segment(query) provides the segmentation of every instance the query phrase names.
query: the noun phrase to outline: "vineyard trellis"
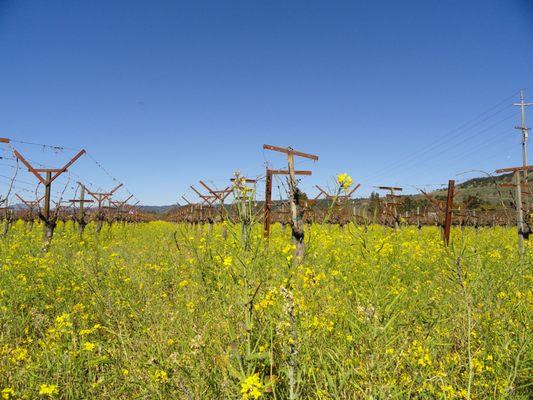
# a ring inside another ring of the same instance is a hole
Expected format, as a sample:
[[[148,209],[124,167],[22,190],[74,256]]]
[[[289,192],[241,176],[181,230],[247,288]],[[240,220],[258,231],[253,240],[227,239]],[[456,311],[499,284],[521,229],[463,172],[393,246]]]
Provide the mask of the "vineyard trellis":
[[[462,186],[451,179],[448,183],[448,196],[432,194],[419,188],[419,194],[403,194],[403,187],[376,185],[377,189],[387,191],[383,199],[377,195],[369,199],[352,197],[363,183],[351,186],[349,191],[331,193],[318,183],[314,187],[319,191],[312,200],[298,186],[298,176],[312,176],[312,171],[296,169],[295,157],[317,161],[319,156],[297,151],[290,147],[264,145],[262,149],[284,154],[287,158],[287,168],[272,168],[267,164],[264,175],[255,178],[238,176],[246,183],[252,183],[255,187],[249,193],[256,193],[255,184],[265,180],[264,201],[250,201],[234,178],[220,190],[203,179],[198,182],[208,193],[203,193],[193,185],[189,187],[199,199],[198,204],[181,195],[186,204],[179,205],[164,217],[170,220],[212,224],[218,221],[238,221],[245,216],[239,216],[239,208],[243,208],[244,202],[249,202],[254,215],[263,215],[264,235],[268,239],[272,222],[289,223],[296,248],[296,259],[304,257],[304,225],[315,222],[332,223],[343,225],[349,222],[367,223],[371,220],[380,224],[393,226],[397,229],[404,224],[415,224],[419,227],[436,224],[442,228],[444,243],[450,243],[451,226],[484,226],[510,225],[511,219],[508,210],[514,209],[520,244],[527,239],[531,231],[530,198],[533,192],[528,177],[531,166],[527,166],[526,144],[528,128],[525,121],[525,110],[529,105],[522,91],[519,102],[511,104],[520,107],[521,124],[515,128],[522,132],[522,166],[496,170],[497,174],[512,173],[513,183],[493,181],[501,207],[478,206],[475,196],[461,196]],[[48,148],[55,153],[73,149],[62,146],[42,144],[0,137],[0,144],[10,146],[13,156],[1,159],[16,161],[13,176],[2,175],[9,183],[8,193],[0,198],[0,217],[4,222],[4,236],[15,219],[23,219],[33,226],[33,222],[37,217],[45,226],[44,240],[50,242],[57,220],[77,222],[81,235],[89,221],[95,221],[99,232],[104,222],[146,220],[150,218],[129,191],[124,200],[116,200],[111,197],[123,184],[118,182],[93,156],[88,156],[105,174],[119,185],[107,192],[90,188],[87,184],[78,183],[79,196],[64,202],[63,195],[70,181],[70,168],[86,151],[81,150],[61,168],[51,168],[30,160],[12,147],[12,143]],[[287,176],[286,200],[272,201],[273,179],[279,176]],[[67,171],[69,176],[62,190],[58,192],[58,199],[52,199],[52,183]],[[38,180],[37,187],[18,178],[19,162]],[[8,203],[12,187],[17,189],[15,196],[21,203],[22,209],[14,207]],[[504,188],[514,189],[507,198],[501,193]],[[30,200],[22,192],[35,194],[35,199]],[[368,210],[374,210],[374,218],[369,218]],[[18,182],[30,187],[17,187]],[[37,194],[43,188],[45,194]],[[491,119],[490,115],[482,121]],[[137,202],[129,204],[132,199]]]

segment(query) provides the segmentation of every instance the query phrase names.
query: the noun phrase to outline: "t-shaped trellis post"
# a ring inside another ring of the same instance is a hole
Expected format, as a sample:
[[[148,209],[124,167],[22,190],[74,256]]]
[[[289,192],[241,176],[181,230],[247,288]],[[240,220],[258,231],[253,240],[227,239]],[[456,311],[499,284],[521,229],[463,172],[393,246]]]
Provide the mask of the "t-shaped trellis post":
[[[45,197],[43,213],[39,213],[39,217],[45,222],[45,238],[48,243],[51,241],[56,223],[55,219],[50,217],[51,183],[62,174],[84,154],[85,154],[85,150],[80,151],[66,164],[62,168],[56,169],[36,169],[15,149],[12,151],[16,158],[20,160],[28,169],[45,187]],[[43,172],[45,175],[43,178],[42,174]]]
[[[327,202],[332,201],[331,206],[328,205],[329,211],[324,219],[324,222],[328,222],[330,214],[334,213],[334,207],[337,205],[342,206],[347,204],[353,195],[362,184],[356,184],[353,189],[347,192],[343,195],[340,194],[342,187],[341,185],[338,190],[336,194],[331,194],[320,186],[319,185],[315,185],[319,192],[313,201],[318,201],[323,195]],[[340,225],[343,226],[343,222],[341,220],[341,215],[336,215],[337,219]],[[343,209],[340,206],[339,209]],[[355,214],[355,211],[352,212]]]
[[[110,204],[113,205],[116,209],[116,219],[121,222],[125,222],[125,218],[124,217],[126,212],[127,212],[126,208],[128,204],[128,201],[133,198],[133,194],[131,194],[124,200],[110,200]]]
[[[77,183],[84,187],[86,192],[92,197],[93,197],[96,202],[97,207],[96,216],[96,223],[97,221],[96,230],[97,235],[101,231],[103,224],[105,216],[104,209],[104,203],[106,200],[109,202],[112,195],[119,189],[123,186],[122,182],[110,191],[106,193],[107,192],[95,192],[91,191],[80,182]]]
[[[376,187],[381,190],[386,190],[390,192],[385,196],[388,198],[392,199],[392,201],[386,202],[385,205],[387,207],[392,207],[392,216],[393,214],[395,228],[398,229],[399,227],[397,208],[397,206],[400,204],[394,200],[399,197],[401,196],[397,195],[396,194],[397,191],[401,191],[404,189],[400,187],[382,186]]]
[[[209,187],[204,181],[200,180],[199,183],[211,193],[216,199],[220,201],[222,206],[224,204],[224,200],[232,193],[232,190],[229,186],[222,190],[215,190]]]
[[[264,222],[264,236],[268,239],[270,235],[271,220],[272,210],[272,183],[273,175],[289,175],[289,170],[275,170],[266,168],[265,195]],[[312,171],[302,170],[297,170],[293,172],[296,175],[304,175],[308,176],[312,175]]]
[[[192,185],[189,187],[205,202],[207,206],[211,207],[216,200],[217,198],[217,196],[213,195],[204,195],[200,192]]]
[[[314,185],[319,191],[318,195],[316,196],[314,200],[318,200],[321,196],[323,196],[328,200],[332,200],[330,199],[337,200],[335,199],[346,200],[351,198],[351,197],[354,193],[361,185],[362,184],[357,184],[351,191],[344,195],[333,195],[329,193],[324,189],[318,185]]]
[[[190,187],[203,201],[207,207],[207,212],[204,214],[207,214],[207,218],[208,222],[212,222],[211,219],[211,209],[213,205],[216,201],[218,196],[214,195],[205,195],[200,192],[192,185]],[[204,217],[203,206],[202,204],[199,209],[198,208],[199,212],[198,218],[200,223],[205,221]]]
[[[80,199],[72,199],[69,201],[73,204],[79,204],[78,209],[78,216],[75,218],[78,223],[79,230],[79,234],[82,235],[87,224],[87,222],[85,219],[85,203],[93,203],[95,200],[85,199],[85,193],[86,189],[84,185],[78,182],[80,189]]]
[[[38,207],[40,203],[44,198],[44,196],[34,201],[27,200],[23,198],[18,194],[14,194],[27,208],[29,212],[30,216],[34,215],[34,211],[39,208]]]
[[[184,195],[180,197],[188,204],[184,208],[180,210],[180,216],[181,220],[184,220],[191,224],[194,224],[200,222],[200,214],[202,205],[190,202]]]
[[[263,144],[263,149],[268,150],[275,151],[287,154],[289,178],[290,198],[290,203],[292,223],[292,236],[296,243],[295,258],[297,263],[304,257],[304,236],[303,221],[298,212],[298,205],[301,194],[296,185],[294,158],[296,156],[309,159],[316,161],[318,160],[318,156],[297,151],[296,151],[290,147],[285,148]]]
[[[213,189],[207,185],[204,181],[200,180],[199,183],[211,193],[215,198],[213,202],[213,205],[217,199],[220,203],[220,215],[221,219],[224,219],[224,215],[225,209],[224,202],[227,197],[232,193],[233,189],[229,186],[222,190],[219,190]]]
[[[81,186],[85,187],[85,191],[95,199],[98,208],[101,208],[106,200],[110,201],[110,197],[119,189],[124,185],[121,183],[111,190],[112,191],[106,192],[94,192],[89,190],[89,189],[79,182],[78,182]]]

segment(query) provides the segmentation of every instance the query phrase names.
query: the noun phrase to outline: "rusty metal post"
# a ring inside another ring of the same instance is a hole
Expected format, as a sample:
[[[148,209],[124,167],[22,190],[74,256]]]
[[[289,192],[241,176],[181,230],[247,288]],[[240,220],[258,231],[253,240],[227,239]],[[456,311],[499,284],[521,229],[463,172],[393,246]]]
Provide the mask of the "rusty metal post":
[[[444,241],[446,245],[449,245],[452,219],[453,200],[454,196],[454,188],[455,180],[449,180],[446,207],[446,211],[444,225]]]
[[[265,195],[264,223],[264,237],[268,239],[270,235],[271,217],[271,208],[272,186],[272,171],[267,168],[266,172]]]

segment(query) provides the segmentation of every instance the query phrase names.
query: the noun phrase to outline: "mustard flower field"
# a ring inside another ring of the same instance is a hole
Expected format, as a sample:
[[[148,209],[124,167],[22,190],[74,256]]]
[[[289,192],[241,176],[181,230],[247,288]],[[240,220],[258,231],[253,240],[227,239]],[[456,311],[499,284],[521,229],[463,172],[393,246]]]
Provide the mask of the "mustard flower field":
[[[438,227],[403,227],[398,230],[375,225],[357,226],[314,225],[306,227],[306,250],[304,259],[295,265],[289,229],[274,224],[269,243],[262,238],[262,227],[255,224],[245,236],[240,225],[221,224],[193,226],[163,222],[106,226],[97,237],[91,224],[81,239],[71,223],[58,227],[50,250],[42,251],[42,231],[37,225],[31,230],[19,221],[0,242],[0,393],[2,399],[392,399],[529,399],[533,392],[531,315],[532,311],[533,244],[526,242],[526,253],[519,255],[515,228],[453,229],[451,247],[444,247]]]

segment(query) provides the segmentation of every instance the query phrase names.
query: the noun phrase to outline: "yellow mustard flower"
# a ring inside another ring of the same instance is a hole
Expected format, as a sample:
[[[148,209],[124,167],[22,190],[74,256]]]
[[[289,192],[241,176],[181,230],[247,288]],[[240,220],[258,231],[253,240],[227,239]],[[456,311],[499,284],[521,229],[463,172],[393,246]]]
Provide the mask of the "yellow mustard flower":
[[[95,344],[91,342],[84,342],[83,344],[83,348],[84,350],[89,352],[93,351],[96,347],[96,344]]]
[[[339,185],[340,185],[342,189],[346,190],[351,187],[353,183],[353,179],[346,173],[342,173],[337,175],[337,181]]]
[[[41,384],[40,387],[39,391],[39,395],[48,397],[52,397],[59,394],[58,386],[54,384]]]
[[[259,399],[262,395],[263,385],[259,378],[259,374],[255,374],[246,378],[241,384],[241,388],[242,400]]]
[[[5,387],[7,388],[3,388],[1,392],[2,398],[4,400],[8,400],[15,396],[15,392],[14,389],[10,387]]]

